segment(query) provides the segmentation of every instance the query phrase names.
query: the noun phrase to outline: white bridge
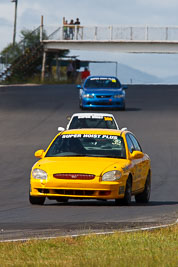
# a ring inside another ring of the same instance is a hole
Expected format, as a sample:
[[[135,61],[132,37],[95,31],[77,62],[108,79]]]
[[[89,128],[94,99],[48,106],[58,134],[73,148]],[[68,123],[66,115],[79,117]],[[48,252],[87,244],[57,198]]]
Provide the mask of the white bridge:
[[[58,27],[50,36],[49,34],[48,40],[42,40],[44,44],[45,51],[62,49],[77,50],[86,50],[114,52],[133,53],[178,53],[178,26],[166,26],[162,27],[158,26],[127,26],[123,25],[113,26],[71,26],[67,25]],[[42,30],[49,31],[44,26]]]

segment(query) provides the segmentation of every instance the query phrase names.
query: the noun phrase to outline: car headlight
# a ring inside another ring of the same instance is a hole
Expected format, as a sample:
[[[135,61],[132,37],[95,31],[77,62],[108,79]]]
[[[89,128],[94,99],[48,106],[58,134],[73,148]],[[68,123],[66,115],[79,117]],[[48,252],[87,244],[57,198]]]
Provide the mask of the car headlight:
[[[44,171],[40,169],[37,168],[33,170],[32,173],[33,178],[38,179],[47,180],[47,173]]]
[[[114,98],[123,98],[124,96],[124,94],[120,94],[118,95],[114,95]]]
[[[102,181],[115,181],[121,178],[122,174],[120,171],[116,170],[112,171],[110,171],[103,174],[102,179]]]
[[[83,97],[86,98],[94,98],[94,95],[88,94],[84,94]]]

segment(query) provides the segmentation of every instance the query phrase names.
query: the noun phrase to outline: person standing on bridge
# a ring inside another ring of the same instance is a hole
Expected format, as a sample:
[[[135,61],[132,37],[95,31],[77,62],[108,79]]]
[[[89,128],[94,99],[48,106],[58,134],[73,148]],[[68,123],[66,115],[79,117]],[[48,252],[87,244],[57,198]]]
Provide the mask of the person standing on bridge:
[[[67,24],[68,26],[68,21],[64,19],[66,18],[63,18],[63,19],[63,28],[64,38],[66,41],[69,37],[68,28]]]
[[[80,25],[80,23],[79,18],[76,18],[75,25]]]
[[[80,25],[79,27],[80,23],[79,18],[76,18],[75,25],[77,25],[77,30],[76,39],[78,40],[79,31]]]
[[[75,26],[74,21],[72,18],[69,24],[69,33],[70,39],[74,40],[73,39],[74,35],[74,24]]]

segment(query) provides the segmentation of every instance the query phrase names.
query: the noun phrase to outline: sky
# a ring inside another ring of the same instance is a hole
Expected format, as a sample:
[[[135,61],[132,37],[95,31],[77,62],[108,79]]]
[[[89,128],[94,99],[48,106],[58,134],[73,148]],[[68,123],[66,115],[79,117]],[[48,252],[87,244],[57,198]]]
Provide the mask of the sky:
[[[44,18],[44,25],[48,27],[52,26],[57,29],[62,23],[62,19],[64,16],[67,20],[79,18],[82,25],[86,26],[93,25],[136,25],[173,26],[178,26],[178,0],[108,0],[92,0],[88,1],[78,0],[18,0],[17,15],[17,31],[16,40],[20,41],[20,31],[24,29],[33,30],[40,25],[42,14]],[[108,53],[100,52],[77,51],[71,51],[69,55],[79,55],[79,59],[96,60],[113,60],[118,62],[159,77],[173,76],[178,74],[178,55],[136,54]],[[9,0],[0,0],[0,51],[7,45],[12,42],[13,34],[15,4]]]

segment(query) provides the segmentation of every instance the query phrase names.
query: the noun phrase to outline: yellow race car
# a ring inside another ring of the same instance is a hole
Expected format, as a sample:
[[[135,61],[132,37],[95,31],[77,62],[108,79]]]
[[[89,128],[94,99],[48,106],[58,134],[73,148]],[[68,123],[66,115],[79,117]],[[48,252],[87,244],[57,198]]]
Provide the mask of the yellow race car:
[[[31,204],[43,205],[46,198],[60,202],[66,202],[70,199],[90,199],[105,200],[114,199],[116,204],[130,205],[132,195],[134,195],[136,202],[145,203],[149,202],[151,187],[151,174],[150,159],[148,155],[143,153],[140,145],[133,133],[125,129],[120,130],[102,129],[82,129],[68,130],[61,132],[55,137],[46,150],[39,150],[35,152],[35,156],[40,159],[33,166],[31,172],[29,200]]]

